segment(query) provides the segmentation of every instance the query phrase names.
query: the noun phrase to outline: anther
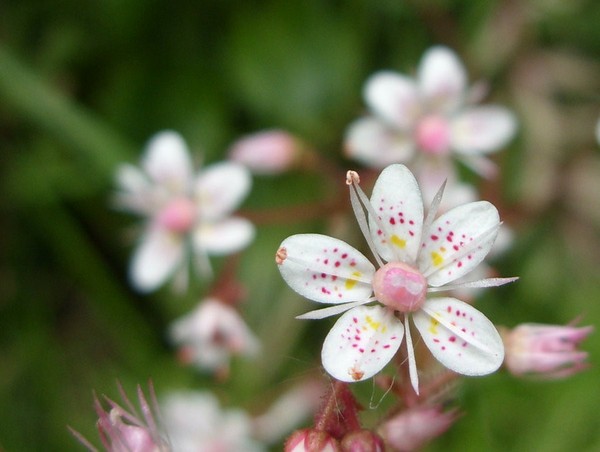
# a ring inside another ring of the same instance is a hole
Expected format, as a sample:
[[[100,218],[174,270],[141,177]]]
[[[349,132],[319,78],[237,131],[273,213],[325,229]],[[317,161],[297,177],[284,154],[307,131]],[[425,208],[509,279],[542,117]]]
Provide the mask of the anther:
[[[346,172],[346,183],[347,185],[358,184],[360,183],[360,179],[359,175],[356,171],[350,170]]]
[[[277,250],[276,254],[275,259],[276,264],[279,265],[283,264],[283,263],[287,257],[287,251],[285,247],[281,247],[281,248]]]

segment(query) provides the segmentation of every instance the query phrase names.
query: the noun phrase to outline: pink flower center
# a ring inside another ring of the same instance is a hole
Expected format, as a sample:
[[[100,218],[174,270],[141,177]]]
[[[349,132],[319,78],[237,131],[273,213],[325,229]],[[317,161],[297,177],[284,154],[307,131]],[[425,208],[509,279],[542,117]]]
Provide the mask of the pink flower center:
[[[406,264],[398,262],[390,262],[382,267],[376,272],[372,283],[375,296],[381,303],[395,310],[402,312],[413,312],[419,310],[422,306],[426,298],[427,282],[423,275],[416,269]]]
[[[158,221],[160,225],[173,232],[182,233],[186,232],[193,226],[196,215],[196,206],[190,199],[184,198],[179,198],[169,203],[158,215]]]
[[[450,143],[450,127],[446,119],[437,115],[431,115],[425,117],[418,123],[416,131],[416,143],[423,152],[431,154],[444,154],[449,151]]]

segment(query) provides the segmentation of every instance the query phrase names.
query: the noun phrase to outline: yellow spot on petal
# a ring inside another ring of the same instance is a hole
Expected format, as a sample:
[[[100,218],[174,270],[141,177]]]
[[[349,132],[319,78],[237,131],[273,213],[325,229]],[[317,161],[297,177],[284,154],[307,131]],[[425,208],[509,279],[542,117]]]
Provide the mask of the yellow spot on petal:
[[[377,322],[372,319],[372,317],[368,316],[365,318],[367,325],[372,329],[376,331],[377,331],[381,328],[381,333],[385,332],[386,328],[386,326],[382,326],[381,322]]]
[[[351,290],[356,284],[359,281],[355,279],[347,279],[345,283],[345,287],[347,290]],[[361,277],[362,275],[360,272],[356,271],[354,272],[353,272],[351,276],[353,276],[357,278]]]
[[[431,255],[432,261],[434,266],[440,266],[444,261],[443,257],[438,253],[436,252],[432,252]]]
[[[406,240],[400,238],[396,235],[395,234],[391,236],[391,243],[396,246],[403,249],[406,245]]]
[[[430,325],[428,330],[431,334],[436,335],[438,334],[437,326],[439,325],[439,321],[436,320],[432,318],[431,320],[430,318]]]

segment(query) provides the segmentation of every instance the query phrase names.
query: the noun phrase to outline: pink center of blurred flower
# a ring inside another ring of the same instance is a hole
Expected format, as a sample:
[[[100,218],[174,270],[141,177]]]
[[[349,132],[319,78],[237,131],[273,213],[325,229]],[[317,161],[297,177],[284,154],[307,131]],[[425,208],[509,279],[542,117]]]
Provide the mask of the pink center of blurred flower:
[[[423,152],[431,154],[443,154],[449,152],[450,140],[450,129],[448,121],[443,117],[436,115],[425,116],[418,124],[416,132],[416,140],[419,147]]]
[[[423,275],[416,269],[406,264],[398,262],[390,262],[379,269],[375,274],[372,285],[376,298],[383,304],[401,312],[413,312],[419,310],[422,306],[426,298],[427,282]]]
[[[196,215],[196,206],[190,199],[184,198],[179,198],[170,203],[159,213],[158,220],[159,224],[172,232],[183,233],[188,231],[193,226]]]

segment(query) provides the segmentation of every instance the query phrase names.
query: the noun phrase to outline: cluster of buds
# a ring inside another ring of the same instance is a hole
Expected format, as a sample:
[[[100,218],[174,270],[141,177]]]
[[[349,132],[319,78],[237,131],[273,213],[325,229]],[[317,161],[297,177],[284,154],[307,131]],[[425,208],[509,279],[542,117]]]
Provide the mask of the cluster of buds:
[[[122,407],[111,399],[104,397],[110,408],[107,412],[101,401],[95,396],[94,403],[98,418],[97,425],[98,432],[103,446],[106,451],[117,452],[125,451],[142,452],[169,452],[171,448],[164,432],[161,432],[152,411],[158,411],[155,394],[152,385],[150,385],[150,398],[152,405],[148,402],[140,386],[137,387],[138,400],[142,414],[140,415],[125,393],[120,383],[119,390],[124,403],[128,409]],[[89,441],[76,431],[71,430],[75,437],[92,452],[98,451]]]

